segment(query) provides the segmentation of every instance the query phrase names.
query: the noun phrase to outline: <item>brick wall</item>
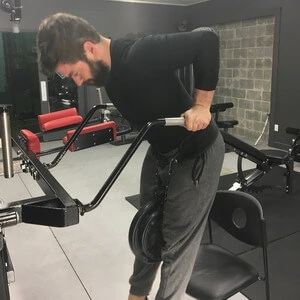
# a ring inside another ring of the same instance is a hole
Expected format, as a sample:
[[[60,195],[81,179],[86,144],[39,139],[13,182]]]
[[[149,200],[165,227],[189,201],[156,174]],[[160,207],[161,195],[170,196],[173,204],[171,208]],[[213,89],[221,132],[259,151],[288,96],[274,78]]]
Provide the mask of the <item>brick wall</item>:
[[[234,107],[220,114],[221,119],[234,119],[239,121],[239,125],[229,131],[238,137],[252,140],[256,140],[260,135],[264,127],[267,116],[270,111],[271,90],[272,68],[274,33],[274,17],[269,17],[213,26],[220,35],[220,77],[214,100],[214,103],[233,102]],[[265,132],[262,138],[263,141],[268,141],[269,124],[267,126]]]

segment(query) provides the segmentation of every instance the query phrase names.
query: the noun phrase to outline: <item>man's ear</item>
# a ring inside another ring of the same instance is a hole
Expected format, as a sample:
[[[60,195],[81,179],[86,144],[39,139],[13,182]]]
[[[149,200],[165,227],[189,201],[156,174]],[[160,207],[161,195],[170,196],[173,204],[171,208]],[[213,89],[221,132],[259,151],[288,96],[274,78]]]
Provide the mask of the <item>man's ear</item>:
[[[85,41],[87,42],[84,42],[83,47],[84,52],[87,58],[93,60],[95,58],[96,52],[96,45],[93,43],[89,41]]]

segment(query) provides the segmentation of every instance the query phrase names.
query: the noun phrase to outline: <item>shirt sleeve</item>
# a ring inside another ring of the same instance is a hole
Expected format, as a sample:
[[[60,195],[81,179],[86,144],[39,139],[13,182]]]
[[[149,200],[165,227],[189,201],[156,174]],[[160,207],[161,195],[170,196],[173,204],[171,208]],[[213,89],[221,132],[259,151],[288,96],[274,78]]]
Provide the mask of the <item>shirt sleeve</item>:
[[[125,58],[130,69],[140,75],[153,73],[154,76],[156,72],[164,72],[176,70],[191,64],[193,65],[194,78],[195,82],[194,85],[196,89],[207,90],[215,90],[218,81],[219,67],[219,38],[215,31],[209,28],[200,28],[200,30],[189,32],[158,35],[148,36],[138,40],[134,43],[127,53]]]

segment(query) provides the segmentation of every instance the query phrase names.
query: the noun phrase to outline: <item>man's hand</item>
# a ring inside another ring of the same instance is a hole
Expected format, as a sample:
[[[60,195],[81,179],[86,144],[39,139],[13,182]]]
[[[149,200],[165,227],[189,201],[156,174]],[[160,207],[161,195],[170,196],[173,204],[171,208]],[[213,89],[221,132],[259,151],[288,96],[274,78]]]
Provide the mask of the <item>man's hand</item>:
[[[195,105],[181,115],[181,116],[185,118],[185,126],[187,130],[192,131],[197,131],[203,129],[205,129],[209,124],[211,120],[211,117],[210,108],[197,104],[195,104]]]

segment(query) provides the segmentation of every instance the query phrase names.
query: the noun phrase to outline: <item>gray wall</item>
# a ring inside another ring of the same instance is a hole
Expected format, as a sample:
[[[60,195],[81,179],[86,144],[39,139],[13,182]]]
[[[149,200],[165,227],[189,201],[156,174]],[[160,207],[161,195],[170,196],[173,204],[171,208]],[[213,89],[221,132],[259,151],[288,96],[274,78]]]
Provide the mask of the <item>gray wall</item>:
[[[190,8],[188,20],[194,28],[204,25],[224,24],[233,22],[269,16],[275,16],[274,46],[273,57],[271,100],[271,109],[269,139],[269,145],[281,148],[286,148],[290,145],[291,137],[285,133],[285,128],[288,126],[300,127],[300,122],[299,113],[300,107],[299,103],[300,87],[298,74],[299,70],[300,37],[299,33],[300,23],[299,13],[300,9],[300,1],[296,0],[214,0],[196,5]],[[276,123],[278,126],[278,131],[273,130]]]
[[[41,20],[48,15],[59,11],[71,13],[79,15],[91,22],[95,26],[97,30],[104,35],[115,37],[123,36],[129,33],[148,32],[154,33],[157,32],[167,32],[176,31],[179,22],[186,17],[187,9],[175,6],[171,6],[118,2],[110,2],[94,0],[77,1],[69,0],[54,0],[50,1],[28,0],[24,0],[23,5],[21,26],[20,27],[22,31],[36,31]],[[0,10],[0,31],[11,31],[12,24],[9,20],[9,15]]]

